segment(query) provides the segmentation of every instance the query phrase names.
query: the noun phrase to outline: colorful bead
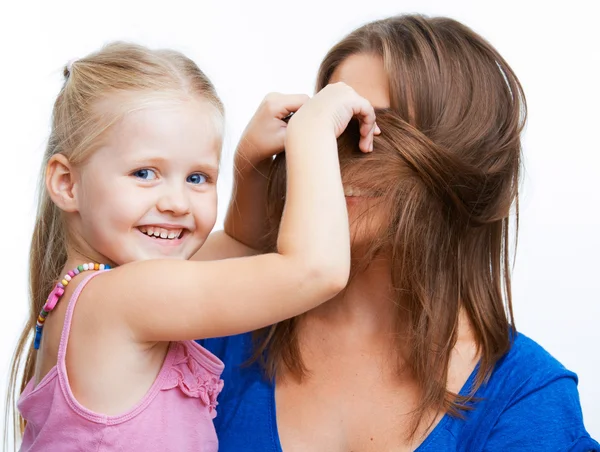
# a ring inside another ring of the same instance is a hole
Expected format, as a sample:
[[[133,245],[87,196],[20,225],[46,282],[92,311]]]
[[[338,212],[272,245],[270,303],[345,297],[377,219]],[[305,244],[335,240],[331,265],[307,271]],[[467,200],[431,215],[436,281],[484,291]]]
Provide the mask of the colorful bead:
[[[95,263],[87,263],[80,265],[67,273],[60,282],[58,282],[48,297],[38,317],[35,328],[34,349],[39,349],[44,325],[46,319],[48,315],[55,307],[60,298],[64,295],[65,288],[74,277],[83,271],[90,270],[108,270],[112,267],[108,265]]]
[[[64,293],[64,288],[58,287],[58,284],[51,293],[48,298],[45,305],[44,304],[43,310],[49,312],[54,309],[55,306],[58,301],[58,300]]]

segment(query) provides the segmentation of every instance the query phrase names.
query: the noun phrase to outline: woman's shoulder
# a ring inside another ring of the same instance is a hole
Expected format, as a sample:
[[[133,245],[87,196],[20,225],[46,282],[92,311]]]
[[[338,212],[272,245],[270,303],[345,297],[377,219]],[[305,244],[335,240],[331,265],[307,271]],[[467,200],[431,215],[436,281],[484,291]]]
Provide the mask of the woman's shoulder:
[[[221,359],[224,363],[226,368],[233,366],[239,366],[246,362],[252,356],[253,346],[252,333],[246,333],[238,335],[198,340],[196,342]]]
[[[514,333],[511,349],[497,362],[488,382],[477,392],[485,399],[495,400],[498,406],[503,407],[503,414],[510,410],[517,411],[523,416],[529,408],[537,410],[542,408],[547,412],[556,412],[556,402],[568,400],[570,408],[580,414],[579,399],[577,387],[578,377],[574,372],[568,369],[537,342],[522,333]]]
[[[231,395],[237,395],[239,388],[253,382],[257,382],[263,379],[263,374],[258,363],[249,361],[253,357],[254,347],[254,343],[252,333],[245,333],[238,335],[216,338],[205,339],[196,341],[198,343],[214,355],[216,355],[224,364],[224,370],[222,374],[222,378],[225,382],[225,389],[222,394],[221,399],[227,398]]]
[[[577,384],[577,378],[576,374],[569,370],[538,343],[524,334],[519,332],[514,334],[511,348],[504,357],[499,360],[494,371],[495,376],[501,376],[508,374],[522,384],[532,385],[541,384],[545,381],[552,380],[558,378],[568,378],[573,380]]]
[[[454,423],[455,433],[466,441],[474,441],[474,444],[486,444],[487,450],[568,450],[577,451],[600,450],[597,443],[591,439],[585,429],[577,387],[578,382],[577,375],[564,366],[538,343],[521,333],[515,333],[511,349],[498,362],[488,380],[476,392],[474,410],[466,417],[471,421]]]

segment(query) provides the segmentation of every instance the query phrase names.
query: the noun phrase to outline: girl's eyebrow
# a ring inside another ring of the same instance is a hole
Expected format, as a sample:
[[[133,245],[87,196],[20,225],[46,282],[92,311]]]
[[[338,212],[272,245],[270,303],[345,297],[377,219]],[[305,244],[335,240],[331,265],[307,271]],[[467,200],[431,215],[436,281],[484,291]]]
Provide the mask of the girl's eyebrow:
[[[135,165],[144,165],[159,166],[169,164],[172,159],[166,157],[156,156],[140,157],[132,159],[132,163]],[[204,160],[205,161],[201,160],[194,162],[192,166],[204,169],[204,170],[218,173],[218,163],[215,163]]]

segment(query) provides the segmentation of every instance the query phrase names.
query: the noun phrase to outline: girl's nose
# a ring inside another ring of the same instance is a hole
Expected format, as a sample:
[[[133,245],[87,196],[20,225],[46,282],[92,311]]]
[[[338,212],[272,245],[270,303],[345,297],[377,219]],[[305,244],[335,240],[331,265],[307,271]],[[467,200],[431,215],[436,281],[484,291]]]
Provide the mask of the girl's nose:
[[[188,214],[190,212],[189,205],[189,200],[184,186],[174,185],[166,186],[157,203],[157,209],[162,212],[169,212],[177,216]]]

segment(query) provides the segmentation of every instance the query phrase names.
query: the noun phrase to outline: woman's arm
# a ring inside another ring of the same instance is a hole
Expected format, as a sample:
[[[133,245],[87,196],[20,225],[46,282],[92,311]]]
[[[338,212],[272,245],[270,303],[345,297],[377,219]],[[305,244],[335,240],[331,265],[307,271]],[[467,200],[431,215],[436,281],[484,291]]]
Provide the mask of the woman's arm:
[[[249,247],[240,242],[228,235],[225,231],[222,230],[211,233],[201,248],[191,259],[197,261],[208,261],[251,256],[259,254],[257,250]]]
[[[272,93],[266,96],[246,128],[239,142],[234,160],[234,183],[232,196],[225,221],[224,230],[211,234],[202,248],[193,256],[192,260],[211,260],[247,256],[258,254],[261,239],[265,236],[266,204],[269,171],[273,156],[283,151],[287,122],[283,120],[291,113],[296,111],[310,98],[305,95],[288,95]]]
[[[310,99],[305,95],[287,95],[272,93],[265,97],[258,110],[246,128],[237,148],[234,163],[235,175],[233,193],[225,221],[225,232],[238,241],[253,249],[260,249],[266,231],[265,224],[267,214],[266,210],[268,179],[273,156],[283,151],[286,132],[288,123],[284,120],[290,113],[294,113]]]

